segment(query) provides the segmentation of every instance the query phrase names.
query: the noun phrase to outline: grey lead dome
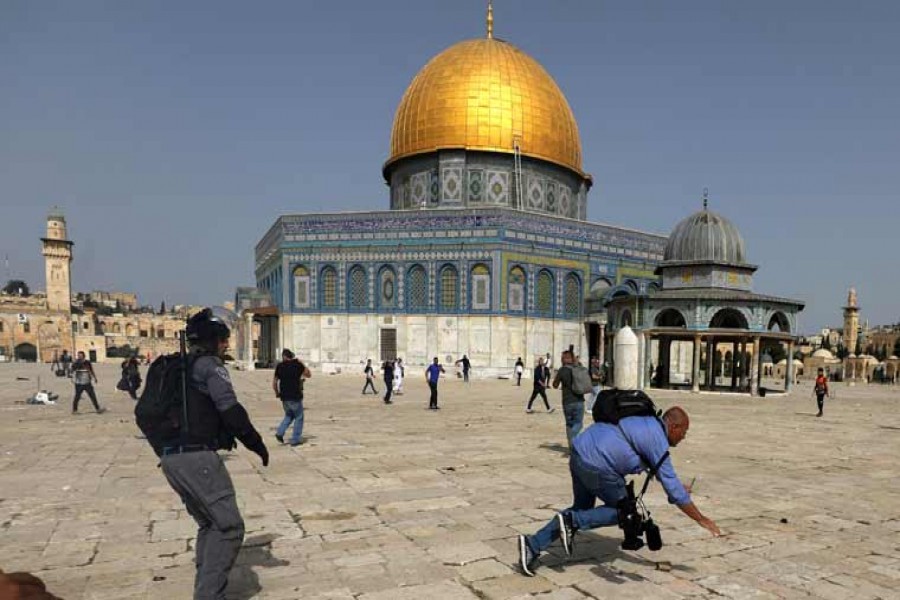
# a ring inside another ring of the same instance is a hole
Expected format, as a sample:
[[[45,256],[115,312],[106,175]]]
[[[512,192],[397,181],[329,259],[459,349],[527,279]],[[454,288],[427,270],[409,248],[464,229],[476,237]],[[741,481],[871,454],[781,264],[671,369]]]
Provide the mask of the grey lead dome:
[[[671,233],[664,251],[664,262],[713,262],[733,264],[747,264],[743,238],[734,224],[717,213],[704,209],[682,220]]]

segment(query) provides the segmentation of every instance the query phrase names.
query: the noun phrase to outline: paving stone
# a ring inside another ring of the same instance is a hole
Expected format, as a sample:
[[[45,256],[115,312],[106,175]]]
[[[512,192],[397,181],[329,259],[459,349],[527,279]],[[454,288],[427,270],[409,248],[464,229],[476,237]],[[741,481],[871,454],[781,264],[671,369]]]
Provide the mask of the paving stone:
[[[681,478],[700,476],[694,501],[729,534],[717,540],[670,506],[656,483],[646,499],[666,543],[660,552],[622,552],[620,530],[614,527],[579,533],[574,557],[566,558],[557,543],[542,558],[535,579],[518,573],[515,535],[533,532],[572,500],[566,457],[548,447],[565,442],[562,415],[524,415],[522,391],[498,381],[445,382],[446,407],[438,415],[424,411],[428,388],[414,377],[392,407],[361,397],[355,376],[314,377],[307,385],[306,444],[297,450],[273,443],[274,426],[282,419],[281,405],[271,397],[271,371],[232,373],[239,395],[270,447],[272,463],[264,470],[256,456],[241,448],[225,456],[247,527],[246,543],[232,573],[230,597],[321,600],[474,599],[690,598],[696,600],[731,598],[900,598],[900,478],[896,477],[896,436],[881,427],[900,427],[897,388],[874,386],[838,387],[841,400],[831,403],[827,419],[808,419],[811,390],[803,385],[792,395],[760,399],[653,391],[659,405],[683,404],[693,417],[691,435],[672,455]],[[133,426],[133,402],[105,387],[98,388],[108,414],[69,416],[65,402],[55,407],[16,405],[46,366],[0,364],[0,554],[4,569],[32,571],[43,578],[54,593],[68,599],[188,598],[193,585],[196,526],[157,468],[158,460]],[[69,398],[72,383],[53,378],[46,387]],[[101,381],[115,382],[116,366],[98,365]],[[659,561],[669,562],[672,570],[657,570]]]

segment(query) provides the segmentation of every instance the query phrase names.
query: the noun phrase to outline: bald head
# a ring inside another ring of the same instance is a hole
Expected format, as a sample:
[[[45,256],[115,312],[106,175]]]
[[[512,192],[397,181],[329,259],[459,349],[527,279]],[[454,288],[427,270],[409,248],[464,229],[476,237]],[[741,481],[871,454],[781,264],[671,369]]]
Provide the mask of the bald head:
[[[666,424],[667,434],[668,439],[671,446],[677,446],[687,433],[690,424],[688,415],[684,409],[678,406],[667,409],[663,415],[663,419]]]
[[[663,416],[667,423],[674,425],[682,425],[685,427],[689,427],[689,416],[683,408],[679,406],[675,406],[666,410]]]

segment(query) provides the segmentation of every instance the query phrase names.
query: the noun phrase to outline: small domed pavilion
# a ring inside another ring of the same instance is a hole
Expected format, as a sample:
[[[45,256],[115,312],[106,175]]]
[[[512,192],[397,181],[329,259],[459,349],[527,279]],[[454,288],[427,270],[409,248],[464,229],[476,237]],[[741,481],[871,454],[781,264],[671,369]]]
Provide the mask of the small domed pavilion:
[[[641,293],[616,293],[606,303],[609,327],[612,333],[629,324],[638,335],[641,371],[638,378],[640,387],[689,387],[693,390],[746,391],[757,394],[765,350],[783,344],[787,361],[784,388],[790,391],[794,371],[794,344],[798,335],[797,316],[805,305],[801,301],[759,294],[752,291],[752,276],[758,267],[747,262],[743,237],[733,223],[708,208],[705,193],[703,209],[681,221],[673,230],[665,248],[663,261],[656,270],[662,284],[649,286]]]

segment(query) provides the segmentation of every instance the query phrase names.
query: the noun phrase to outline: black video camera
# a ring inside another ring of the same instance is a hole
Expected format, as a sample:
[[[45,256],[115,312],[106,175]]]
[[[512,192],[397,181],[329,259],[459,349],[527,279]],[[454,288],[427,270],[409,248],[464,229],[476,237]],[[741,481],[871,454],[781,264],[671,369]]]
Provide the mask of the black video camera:
[[[618,525],[623,531],[625,536],[621,548],[625,550],[638,550],[644,546],[642,535],[646,537],[647,547],[652,551],[659,551],[663,545],[659,528],[653,521],[649,513],[643,505],[635,496],[634,489],[634,482],[630,481],[626,486],[627,495],[618,504]]]

